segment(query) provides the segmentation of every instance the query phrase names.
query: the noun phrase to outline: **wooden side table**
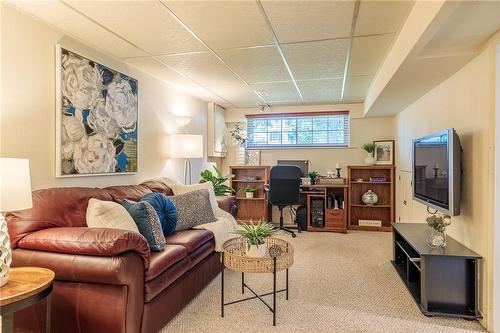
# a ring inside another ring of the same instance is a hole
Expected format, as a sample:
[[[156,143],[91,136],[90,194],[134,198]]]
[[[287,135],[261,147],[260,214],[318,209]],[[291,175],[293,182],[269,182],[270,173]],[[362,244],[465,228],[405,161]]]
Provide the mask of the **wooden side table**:
[[[18,267],[10,269],[9,275],[9,280],[7,284],[0,288],[0,314],[2,317],[2,332],[13,332],[13,313],[30,306],[38,302],[47,297],[46,324],[46,332],[50,333],[50,322],[51,294],[53,287],[53,281],[55,276],[54,272],[48,269],[36,267]]]

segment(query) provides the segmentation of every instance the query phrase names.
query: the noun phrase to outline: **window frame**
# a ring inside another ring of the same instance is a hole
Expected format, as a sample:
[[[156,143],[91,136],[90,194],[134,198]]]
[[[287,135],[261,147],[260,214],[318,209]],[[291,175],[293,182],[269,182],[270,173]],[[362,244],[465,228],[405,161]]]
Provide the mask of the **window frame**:
[[[298,112],[286,113],[264,114],[250,114],[245,116],[245,118],[247,129],[247,136],[248,134],[248,123],[249,119],[265,118],[266,119],[276,118],[281,119],[289,117],[293,117],[296,119],[301,117],[330,116],[347,115],[347,126],[343,129],[347,131],[346,142],[342,144],[310,144],[306,145],[294,144],[288,145],[284,144],[276,145],[248,145],[249,140],[248,139],[245,145],[247,149],[264,150],[271,149],[305,149],[303,148],[311,149],[319,148],[326,149],[344,149],[350,147],[351,139],[351,116],[349,111],[321,111],[319,112]],[[278,133],[282,134],[288,132],[281,129]],[[314,135],[315,131],[311,129],[310,133]],[[298,138],[298,132],[296,128],[295,133],[297,133],[297,140]],[[271,132],[267,131],[261,133],[273,133]],[[326,132],[332,132],[327,130]]]

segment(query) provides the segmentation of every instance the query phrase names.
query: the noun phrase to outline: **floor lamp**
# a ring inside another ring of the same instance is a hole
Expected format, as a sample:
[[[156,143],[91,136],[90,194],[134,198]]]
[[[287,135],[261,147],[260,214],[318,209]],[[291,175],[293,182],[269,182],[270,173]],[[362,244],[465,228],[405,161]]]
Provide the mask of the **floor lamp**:
[[[185,159],[184,170],[184,184],[192,184],[191,158],[203,158],[203,135],[181,134],[174,134],[169,137],[170,158],[181,158]]]

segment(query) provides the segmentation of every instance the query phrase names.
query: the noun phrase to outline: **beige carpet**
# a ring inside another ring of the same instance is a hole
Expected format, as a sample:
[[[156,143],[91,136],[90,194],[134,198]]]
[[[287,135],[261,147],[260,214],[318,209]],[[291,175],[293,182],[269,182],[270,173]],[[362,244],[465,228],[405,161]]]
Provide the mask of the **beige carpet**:
[[[220,275],[209,286],[163,329],[161,333],[174,332],[353,332],[458,332],[483,331],[478,322],[438,317],[428,318],[421,314],[413,300],[390,263],[392,255],[390,233],[361,232],[353,232],[346,235],[330,233],[301,233],[295,240],[286,235],[281,236],[292,241],[295,248],[295,264],[290,270],[290,300],[286,301],[283,293],[278,295],[277,327],[272,327],[272,313],[257,299],[225,307],[225,318],[220,318]],[[226,270],[226,301],[241,298],[240,283],[240,274]],[[272,291],[272,274],[248,274],[246,281],[259,292]],[[284,287],[284,271],[278,275],[278,287]]]

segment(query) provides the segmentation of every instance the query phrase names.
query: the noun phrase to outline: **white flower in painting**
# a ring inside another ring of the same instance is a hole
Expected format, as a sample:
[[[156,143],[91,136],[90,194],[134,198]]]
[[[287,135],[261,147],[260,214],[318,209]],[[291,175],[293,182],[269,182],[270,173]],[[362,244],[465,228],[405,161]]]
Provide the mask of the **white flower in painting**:
[[[138,103],[137,96],[133,94],[130,84],[127,80],[119,80],[121,81],[109,83],[107,92],[105,110],[108,116],[115,120],[118,126],[125,132],[129,132],[134,131],[137,120],[137,105]]]
[[[116,120],[107,112],[105,100],[102,97],[97,99],[89,114],[88,119],[87,117],[88,125],[96,132],[105,134],[109,138],[115,138],[119,133],[121,129]]]
[[[64,131],[70,141],[79,141],[85,134],[85,129],[83,123],[76,117],[68,116],[64,116],[63,123]]]
[[[112,141],[103,134],[97,132],[97,134],[89,136],[87,140],[81,140],[81,144],[75,144],[73,158],[75,168],[79,174],[100,173],[109,173],[115,171],[116,163],[115,156],[116,152]]]
[[[61,87],[63,96],[67,98],[76,109],[87,109],[91,107],[100,94],[101,88],[101,77],[98,69],[90,64],[88,60],[72,54],[64,54],[62,57]]]

